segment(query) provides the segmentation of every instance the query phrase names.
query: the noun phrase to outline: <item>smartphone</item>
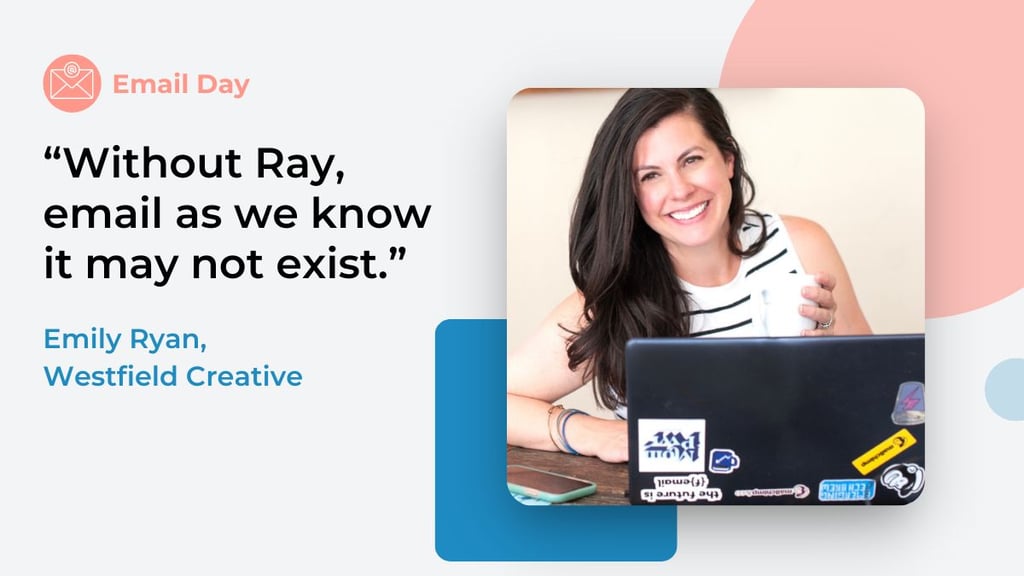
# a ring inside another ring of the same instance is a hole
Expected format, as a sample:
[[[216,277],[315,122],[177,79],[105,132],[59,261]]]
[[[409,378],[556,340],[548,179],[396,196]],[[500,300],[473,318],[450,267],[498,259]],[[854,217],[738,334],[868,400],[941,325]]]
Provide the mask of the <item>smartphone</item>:
[[[595,493],[597,488],[595,483],[577,478],[520,465],[507,465],[507,481],[509,492],[555,503],[561,503],[577,499]]]

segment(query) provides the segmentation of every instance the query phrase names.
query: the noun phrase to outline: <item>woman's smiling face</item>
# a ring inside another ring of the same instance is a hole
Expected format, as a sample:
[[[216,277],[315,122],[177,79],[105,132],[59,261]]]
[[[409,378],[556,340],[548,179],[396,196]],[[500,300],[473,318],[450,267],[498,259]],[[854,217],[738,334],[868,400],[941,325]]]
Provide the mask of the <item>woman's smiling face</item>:
[[[691,114],[678,113],[667,116],[641,136],[634,151],[633,163],[634,185],[639,208],[646,223],[661,236],[669,252],[677,255],[688,248],[701,247],[713,242],[725,241],[729,232],[728,215],[732,194],[733,159],[731,155],[725,156],[707,135],[703,127]]]

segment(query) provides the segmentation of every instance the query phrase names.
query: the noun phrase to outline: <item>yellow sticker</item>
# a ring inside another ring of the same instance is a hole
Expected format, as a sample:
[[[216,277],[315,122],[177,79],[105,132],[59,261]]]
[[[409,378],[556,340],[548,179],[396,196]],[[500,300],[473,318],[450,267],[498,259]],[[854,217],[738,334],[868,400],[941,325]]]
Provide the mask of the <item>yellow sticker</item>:
[[[905,427],[854,460],[852,464],[862,475],[866,475],[916,443],[916,439]]]

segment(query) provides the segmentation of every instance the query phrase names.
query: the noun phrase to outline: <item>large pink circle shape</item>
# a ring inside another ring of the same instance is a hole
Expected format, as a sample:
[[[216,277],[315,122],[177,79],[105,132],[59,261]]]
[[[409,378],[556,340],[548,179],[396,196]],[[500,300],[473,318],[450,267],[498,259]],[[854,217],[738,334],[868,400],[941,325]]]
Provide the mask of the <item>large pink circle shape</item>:
[[[1020,55],[1024,53],[1024,3],[984,1],[967,4],[953,2],[864,0],[846,3],[790,0],[756,1],[740,24],[725,61],[720,84],[724,87],[903,87],[913,90],[924,102],[926,123],[926,317],[933,318],[955,315],[989,305],[1024,287],[1020,237],[1024,231],[1024,165],[1020,140],[1024,130],[1024,84],[1019,73]]]

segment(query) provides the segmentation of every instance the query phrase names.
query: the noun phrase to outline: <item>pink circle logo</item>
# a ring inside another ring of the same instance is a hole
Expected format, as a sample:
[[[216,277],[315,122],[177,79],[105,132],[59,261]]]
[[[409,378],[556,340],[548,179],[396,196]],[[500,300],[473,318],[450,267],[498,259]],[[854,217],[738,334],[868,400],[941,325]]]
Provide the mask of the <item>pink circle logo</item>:
[[[98,69],[93,62],[83,56],[71,54],[62,56],[50,63],[45,72],[43,82],[44,93],[49,102],[55,107],[66,112],[79,112],[91,106],[98,97],[101,86],[101,81]]]

